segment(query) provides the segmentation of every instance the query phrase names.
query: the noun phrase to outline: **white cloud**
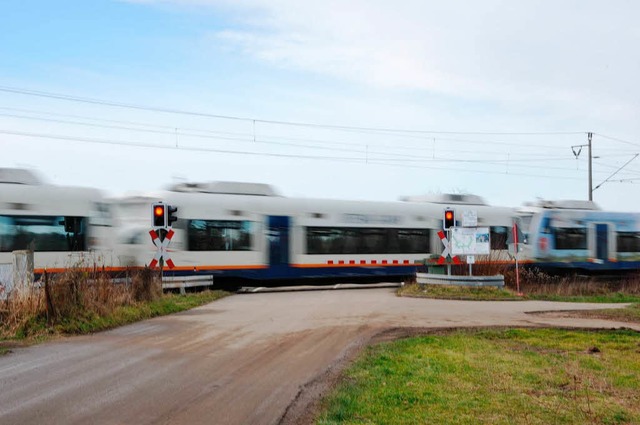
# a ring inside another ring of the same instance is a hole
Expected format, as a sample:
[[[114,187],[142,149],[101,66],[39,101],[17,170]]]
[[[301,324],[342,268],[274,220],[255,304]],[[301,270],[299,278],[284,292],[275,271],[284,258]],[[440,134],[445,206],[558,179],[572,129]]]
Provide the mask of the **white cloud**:
[[[494,102],[511,108],[553,110],[569,116],[582,116],[585,122],[596,117],[607,122],[636,118],[640,107],[640,86],[635,81],[640,71],[637,48],[640,43],[640,31],[635,21],[640,11],[640,4],[631,0],[598,1],[594,0],[580,1],[442,1],[407,0],[403,1],[365,0],[309,2],[294,0],[254,0],[237,3],[226,0],[163,0],[162,3],[219,8],[233,12],[239,26],[213,34],[215,41],[277,67],[330,76],[374,88],[416,90],[464,100]]]

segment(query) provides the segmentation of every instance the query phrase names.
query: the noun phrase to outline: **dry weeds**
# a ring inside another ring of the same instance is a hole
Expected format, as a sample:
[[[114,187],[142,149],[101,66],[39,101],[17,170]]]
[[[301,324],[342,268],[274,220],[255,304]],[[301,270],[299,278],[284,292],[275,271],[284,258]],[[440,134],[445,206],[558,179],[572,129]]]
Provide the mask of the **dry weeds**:
[[[63,273],[53,275],[45,273],[32,287],[13,291],[7,299],[0,302],[0,337],[25,336],[40,332],[48,332],[40,325],[44,317],[49,326],[80,317],[104,316],[111,313],[117,308],[130,305],[139,301],[152,301],[163,295],[158,274],[149,269],[128,272],[115,283],[109,275],[99,270],[88,271],[84,268],[72,268]]]

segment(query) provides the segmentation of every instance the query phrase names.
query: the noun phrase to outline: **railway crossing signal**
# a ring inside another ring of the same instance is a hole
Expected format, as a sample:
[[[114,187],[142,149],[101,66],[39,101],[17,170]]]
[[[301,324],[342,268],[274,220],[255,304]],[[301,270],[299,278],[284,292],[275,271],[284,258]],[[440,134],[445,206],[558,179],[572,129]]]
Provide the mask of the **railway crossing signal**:
[[[168,205],[161,202],[157,202],[152,204],[152,226],[154,229],[163,228],[167,228],[172,227],[172,225],[177,219],[176,212],[177,214],[178,209],[176,206]]]
[[[152,206],[152,226],[155,228],[166,228],[168,223],[167,218],[167,212],[166,205],[162,203],[154,203]]]
[[[456,265],[462,264],[459,258],[451,253],[451,247],[450,242],[447,238],[443,231],[439,231],[437,236],[441,239],[444,249],[440,257],[437,262],[440,265],[445,264],[449,256],[451,259]]]
[[[177,219],[176,213],[179,209],[175,206],[169,205],[162,202],[152,203],[152,225],[153,229],[149,232],[152,240],[157,249],[154,257],[152,261],[149,265],[150,268],[154,268],[159,264],[162,275],[162,269],[165,262],[170,269],[175,267],[168,251],[168,247],[174,234],[174,230],[172,229],[172,225]]]
[[[162,240],[159,234],[154,230],[149,231],[152,240],[157,249],[153,259],[149,265],[150,268],[154,268],[160,263],[161,271],[163,263],[166,263],[169,268],[172,269],[176,266],[175,265],[170,257],[168,247],[174,234],[173,229],[170,229]]]
[[[444,210],[443,221],[443,228],[444,230],[448,230],[451,228],[455,227],[455,210],[448,208]]]

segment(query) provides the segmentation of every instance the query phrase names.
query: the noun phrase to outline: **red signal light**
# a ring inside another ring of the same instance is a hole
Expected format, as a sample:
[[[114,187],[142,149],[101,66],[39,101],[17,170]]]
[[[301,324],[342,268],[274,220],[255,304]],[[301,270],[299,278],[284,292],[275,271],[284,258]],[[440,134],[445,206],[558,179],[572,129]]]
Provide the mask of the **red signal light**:
[[[445,209],[443,217],[443,229],[447,230],[453,227],[455,227],[455,211],[452,209]]]
[[[154,228],[163,228],[167,227],[167,215],[166,206],[161,203],[156,203],[152,205],[152,223]]]

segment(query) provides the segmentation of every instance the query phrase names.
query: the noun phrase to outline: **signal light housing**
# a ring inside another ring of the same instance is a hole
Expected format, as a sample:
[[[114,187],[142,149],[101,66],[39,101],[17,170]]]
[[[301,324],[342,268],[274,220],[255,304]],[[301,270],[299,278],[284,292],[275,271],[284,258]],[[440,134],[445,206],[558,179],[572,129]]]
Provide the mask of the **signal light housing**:
[[[168,214],[167,223],[170,228],[174,222],[177,221],[178,217],[176,215],[178,209],[176,206],[168,205],[167,208],[167,212]]]
[[[152,224],[154,228],[162,228],[167,227],[167,212],[166,205],[162,203],[154,203],[152,206]]]
[[[444,212],[443,219],[443,229],[446,230],[455,227],[455,211],[452,209],[447,208]]]

